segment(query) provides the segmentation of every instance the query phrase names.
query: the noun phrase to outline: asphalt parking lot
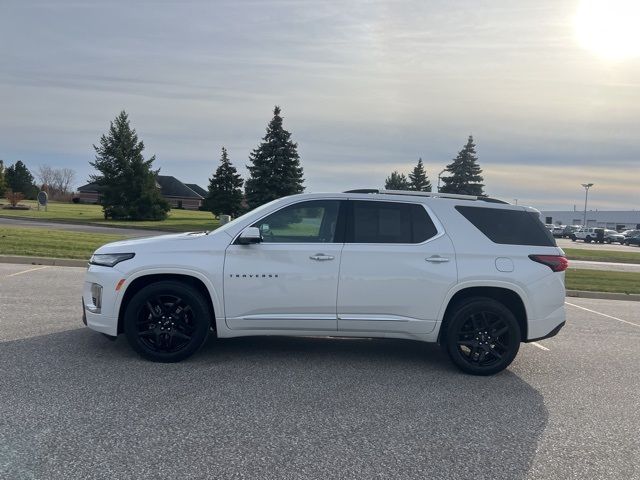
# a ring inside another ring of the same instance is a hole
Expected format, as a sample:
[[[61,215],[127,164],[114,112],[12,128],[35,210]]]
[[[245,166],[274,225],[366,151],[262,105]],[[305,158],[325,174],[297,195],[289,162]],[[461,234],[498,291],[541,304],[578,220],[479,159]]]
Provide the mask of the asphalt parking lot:
[[[567,327],[557,337],[524,346],[508,371],[486,379],[458,373],[437,346],[408,341],[268,338],[211,340],[197,356],[181,364],[156,364],[140,360],[120,337],[115,343],[81,325],[80,295],[84,269],[0,264],[0,478],[5,479],[205,479],[459,478],[464,479],[640,479],[640,319],[637,302],[569,299]]]

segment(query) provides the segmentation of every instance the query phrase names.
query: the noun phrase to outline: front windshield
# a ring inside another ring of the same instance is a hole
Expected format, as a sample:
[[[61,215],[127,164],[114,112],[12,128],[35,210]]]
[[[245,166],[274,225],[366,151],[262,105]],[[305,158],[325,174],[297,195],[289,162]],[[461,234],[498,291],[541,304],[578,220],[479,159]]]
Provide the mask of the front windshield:
[[[280,199],[276,199],[271,201],[256,208],[236,218],[222,226],[221,226],[214,230],[208,231],[207,235],[214,232],[226,231],[227,229],[231,228],[237,224],[243,217],[249,214],[257,213],[269,207]]]

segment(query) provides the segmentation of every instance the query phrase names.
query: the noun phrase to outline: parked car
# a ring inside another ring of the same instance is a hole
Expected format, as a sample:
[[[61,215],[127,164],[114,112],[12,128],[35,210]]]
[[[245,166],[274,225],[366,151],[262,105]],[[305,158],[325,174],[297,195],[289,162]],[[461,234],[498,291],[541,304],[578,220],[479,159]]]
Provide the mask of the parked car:
[[[623,244],[623,243],[625,239],[624,235],[621,234],[614,230],[606,229],[604,231],[604,239],[605,243],[611,244],[612,243],[616,243]]]
[[[640,246],[640,233],[630,237],[625,238],[624,243],[626,245],[633,245]]]
[[[630,237],[632,237],[638,234],[640,234],[640,229],[629,229],[631,230],[626,230],[622,232],[622,234],[625,238]]]
[[[510,205],[490,198],[432,193],[369,190],[331,194],[302,194],[279,199],[255,209],[212,232],[183,233],[111,243],[99,248],[92,256],[86,274],[83,292],[84,321],[90,328],[112,337],[124,334],[132,348],[142,356],[153,361],[176,362],[195,354],[211,333],[219,337],[267,335],[369,337],[391,337],[441,343],[456,367],[471,374],[488,375],[501,371],[513,361],[521,344],[556,335],[565,323],[564,272],[569,263],[533,208]]]
[[[573,225],[568,225],[564,227],[562,234],[562,238],[571,238],[573,233],[581,228],[581,226]]]
[[[575,241],[577,240],[581,240],[587,243],[593,242],[604,243],[604,228],[596,227],[589,227],[587,228],[581,228],[575,231],[572,235],[571,240]]]
[[[565,226],[559,225],[561,226],[554,226],[551,232],[554,237],[561,238],[563,235],[563,231],[564,233]]]
[[[545,228],[551,232],[552,232],[555,227],[553,224],[544,224]]]

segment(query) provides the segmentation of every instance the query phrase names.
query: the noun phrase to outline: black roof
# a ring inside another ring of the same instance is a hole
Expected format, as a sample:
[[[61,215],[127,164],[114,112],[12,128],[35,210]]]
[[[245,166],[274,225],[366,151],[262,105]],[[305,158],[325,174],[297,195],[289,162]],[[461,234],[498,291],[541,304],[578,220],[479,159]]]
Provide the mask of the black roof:
[[[207,190],[203,189],[203,188],[196,184],[193,184],[185,183],[185,185],[196,193],[205,198],[208,194]]]
[[[177,197],[184,198],[203,199],[206,195],[206,191],[204,191],[205,195],[199,193],[172,176],[158,175],[157,178],[157,183],[161,190],[161,195],[168,197]],[[97,192],[102,188],[95,183],[89,183],[78,188],[78,192]]]

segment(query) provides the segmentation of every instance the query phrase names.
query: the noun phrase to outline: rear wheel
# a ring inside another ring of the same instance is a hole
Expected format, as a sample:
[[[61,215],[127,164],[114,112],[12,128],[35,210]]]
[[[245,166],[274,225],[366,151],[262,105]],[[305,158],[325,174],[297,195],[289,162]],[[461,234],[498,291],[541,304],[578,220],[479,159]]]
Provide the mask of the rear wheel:
[[[477,297],[466,300],[457,306],[450,316],[446,331],[445,345],[448,353],[454,364],[464,372],[476,375],[490,375],[504,370],[513,360],[518,352],[521,339],[521,332],[518,322],[512,312],[502,304],[490,298]]]
[[[211,322],[211,315],[206,301],[198,291],[183,283],[172,281],[161,281],[145,287],[135,294],[127,306],[124,319],[124,328],[127,339],[134,350],[145,358],[160,362],[177,362],[190,356],[202,346],[207,338]]]
[[[584,241],[586,243],[590,243],[592,240],[590,236],[587,236]]]

